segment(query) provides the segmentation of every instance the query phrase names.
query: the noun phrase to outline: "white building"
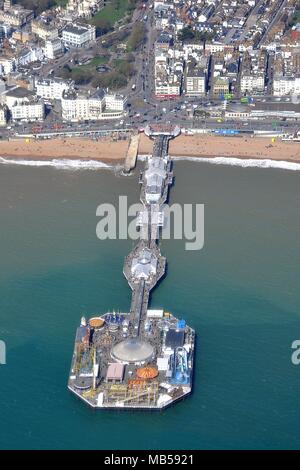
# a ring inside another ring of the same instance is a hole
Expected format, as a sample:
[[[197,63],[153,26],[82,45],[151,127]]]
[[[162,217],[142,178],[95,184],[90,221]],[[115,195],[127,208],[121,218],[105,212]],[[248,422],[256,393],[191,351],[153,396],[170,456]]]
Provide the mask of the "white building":
[[[65,80],[58,78],[50,78],[48,79],[39,79],[36,83],[36,92],[37,96],[47,100],[52,100],[54,99],[61,100],[62,96],[64,92],[69,90],[73,87],[74,83],[72,80]]]
[[[206,90],[206,78],[205,74],[202,70],[194,69],[190,69],[187,71],[186,80],[186,94],[190,96],[200,96],[205,94]]]
[[[127,100],[127,98],[122,95],[118,94],[106,94],[105,97],[105,109],[108,111],[124,111]]]
[[[116,95],[106,95],[104,91],[102,90],[98,90],[94,95],[77,94],[73,91],[68,92],[64,92],[61,100],[62,110],[62,118],[67,121],[73,121],[73,122],[94,120],[113,119],[117,119],[123,116],[124,112],[124,104],[123,108],[118,110],[109,108],[117,106],[121,107],[121,100],[118,98],[111,98]],[[106,96],[108,97],[108,108],[106,104]]]
[[[104,97],[104,93],[99,94],[95,97],[93,99],[89,96],[82,94],[81,95],[77,94],[73,91],[68,93],[64,92],[61,100],[62,110],[62,118],[67,121],[74,121],[72,122],[83,121],[93,119],[101,119],[104,105],[103,101]]]
[[[25,66],[33,62],[38,61],[43,59],[43,52],[41,48],[40,47],[37,47],[33,48],[24,48],[16,58],[17,67],[18,66]]]
[[[68,2],[66,6],[67,11],[74,15],[78,16],[79,17],[89,18],[96,12],[102,9],[104,5],[104,0],[68,0]]]
[[[2,22],[0,22],[0,37],[2,38],[6,38],[10,37],[12,30],[11,26],[6,24]]]
[[[4,57],[0,57],[0,74],[3,75],[8,75],[15,70],[16,62],[15,64],[15,59],[14,57],[10,57],[2,56]]]
[[[75,47],[79,48],[84,46],[90,42],[96,40],[96,30],[95,26],[89,25],[84,26],[76,24],[71,24],[66,26],[62,32],[62,39],[66,46]]]
[[[0,104],[0,126],[5,126],[7,122],[7,110],[5,106]]]
[[[145,172],[145,178],[146,182],[145,195],[146,201],[149,203],[158,203],[159,199],[161,196],[163,188],[163,184],[167,174],[167,167],[166,160],[160,158],[154,157],[150,157],[148,160],[148,167]]]
[[[205,46],[205,51],[208,52],[212,53],[223,52],[225,47],[226,46],[222,43],[217,43],[217,42],[215,43],[206,43]]]
[[[261,74],[243,74],[241,78],[240,84],[240,88],[242,93],[247,92],[260,91],[264,91],[265,81],[264,75],[263,73]]]
[[[52,40],[46,40],[45,43],[43,50],[45,57],[50,60],[54,59],[60,54],[64,51],[62,40],[59,38],[56,39]]]
[[[42,121],[45,116],[45,104],[41,101],[30,101],[28,102],[24,102],[21,104],[15,104],[11,109],[11,114],[13,121],[27,121],[25,122]]]
[[[275,75],[273,81],[273,92],[274,96],[282,96],[290,94],[300,94],[300,75],[292,76]]]
[[[180,96],[181,90],[181,84],[178,82],[170,82],[168,81],[164,82],[156,81],[155,92],[155,93],[158,98],[173,97]]]
[[[2,102],[6,104],[9,110],[11,111],[12,107],[16,105],[22,104],[24,102],[28,102],[34,99],[35,95],[34,92],[31,91],[25,88],[19,87],[15,87],[11,89],[7,89],[2,95]]]

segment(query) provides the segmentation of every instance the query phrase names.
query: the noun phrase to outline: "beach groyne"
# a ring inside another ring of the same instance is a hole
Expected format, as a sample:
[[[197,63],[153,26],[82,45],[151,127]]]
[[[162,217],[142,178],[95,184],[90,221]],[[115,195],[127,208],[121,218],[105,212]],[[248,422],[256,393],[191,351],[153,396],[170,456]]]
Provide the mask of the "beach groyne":
[[[130,137],[130,140],[128,149],[126,155],[124,166],[124,172],[128,174],[131,170],[135,168],[137,159],[139,146],[140,138],[140,134],[135,134]]]

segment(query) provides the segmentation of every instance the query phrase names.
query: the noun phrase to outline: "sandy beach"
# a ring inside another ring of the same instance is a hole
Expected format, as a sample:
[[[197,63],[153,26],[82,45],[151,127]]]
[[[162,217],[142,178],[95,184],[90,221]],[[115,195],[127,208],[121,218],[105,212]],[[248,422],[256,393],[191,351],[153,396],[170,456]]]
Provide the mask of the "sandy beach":
[[[284,142],[278,140],[272,142],[271,138],[249,137],[224,137],[199,134],[191,136],[182,135],[170,143],[170,155],[184,157],[229,157],[282,160],[300,163],[300,143]],[[109,138],[102,139],[97,141],[83,138],[65,138],[67,139],[33,140],[28,141],[22,140],[0,141],[0,157],[40,159],[55,159],[59,158],[82,159],[97,159],[107,162],[120,162],[124,160],[129,144],[127,140],[113,141]],[[144,135],[140,135],[139,154],[150,154],[152,149],[152,141]]]
[[[225,137],[199,134],[191,136],[181,135],[170,143],[169,152],[171,156],[202,157],[227,157],[246,158],[269,159],[291,161],[296,162],[300,162],[300,143],[283,142],[278,139],[273,143],[271,138],[252,137]],[[147,137],[142,135],[139,152],[142,154],[151,152],[151,143]]]
[[[65,139],[58,139],[36,140],[31,139],[28,141],[22,140],[0,141],[0,157],[10,157],[40,159],[55,159],[59,158],[82,159],[98,159],[105,162],[110,161],[110,162],[123,161],[127,152],[129,141],[113,141],[107,138],[96,141],[91,139],[77,138],[67,138]]]

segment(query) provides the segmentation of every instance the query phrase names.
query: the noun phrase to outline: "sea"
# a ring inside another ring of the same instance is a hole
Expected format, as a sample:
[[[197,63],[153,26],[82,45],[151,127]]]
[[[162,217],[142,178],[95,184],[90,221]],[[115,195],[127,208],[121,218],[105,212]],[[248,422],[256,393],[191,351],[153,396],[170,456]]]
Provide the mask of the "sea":
[[[97,207],[104,203],[118,205],[119,195],[128,195],[128,205],[139,200],[138,176],[142,161],[132,176],[122,176],[118,168],[95,162],[46,161],[36,162],[5,160],[0,160],[0,339],[6,344],[6,364],[0,364],[0,449],[158,449],[298,449],[300,445],[300,366],[292,362],[292,343],[300,338],[300,176],[299,165],[290,164],[274,165],[267,161],[263,164],[238,160],[201,161],[177,159],[174,163],[175,181],[170,194],[170,203],[204,204],[204,247],[197,251],[186,251],[185,240],[162,240],[161,250],[168,260],[168,274],[151,295],[151,308],[162,308],[185,320],[197,331],[193,394],[185,400],[162,412],[94,411],[67,391],[67,382],[73,350],[75,331],[82,315],[90,316],[112,310],[129,311],[131,293],[123,274],[123,260],[134,244],[131,240],[99,240],[96,235]]]

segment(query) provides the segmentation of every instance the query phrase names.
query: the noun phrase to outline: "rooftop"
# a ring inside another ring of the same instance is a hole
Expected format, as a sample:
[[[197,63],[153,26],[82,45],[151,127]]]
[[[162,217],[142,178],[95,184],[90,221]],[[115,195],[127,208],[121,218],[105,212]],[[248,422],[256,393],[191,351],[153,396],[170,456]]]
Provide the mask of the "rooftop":
[[[71,24],[65,27],[63,31],[65,32],[82,35],[83,34],[84,34],[90,29],[87,25],[87,27],[81,25]]]
[[[112,357],[122,362],[134,363],[137,362],[143,362],[151,358],[154,352],[153,348],[150,344],[140,340],[136,338],[130,338],[119,343],[114,346],[112,350]]]
[[[14,97],[19,98],[23,98],[33,96],[34,94],[33,92],[25,88],[19,87],[17,87],[7,91],[6,96]]]
[[[122,380],[124,375],[124,365],[120,363],[111,363],[113,364],[109,364],[107,371],[106,378],[108,380]]]

